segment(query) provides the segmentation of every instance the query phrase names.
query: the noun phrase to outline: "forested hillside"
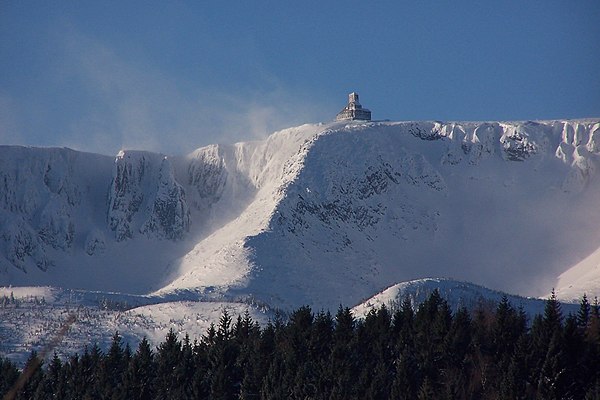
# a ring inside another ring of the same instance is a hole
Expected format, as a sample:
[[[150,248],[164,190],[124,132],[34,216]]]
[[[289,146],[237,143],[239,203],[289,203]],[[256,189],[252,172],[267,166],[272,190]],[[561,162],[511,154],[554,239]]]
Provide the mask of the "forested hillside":
[[[469,314],[464,308],[452,313],[448,303],[436,291],[415,310],[408,299],[394,311],[384,306],[371,312],[363,319],[355,319],[349,309],[340,307],[335,316],[323,312],[315,313],[307,306],[294,311],[287,320],[277,319],[262,327],[247,314],[234,320],[226,311],[217,326],[212,326],[200,340],[194,341],[170,331],[163,342],[154,350],[145,339],[134,349],[124,346],[119,335],[115,334],[112,344],[105,353],[94,343],[81,354],[62,360],[55,356],[41,368],[34,368],[40,361],[33,353],[21,377],[30,376],[26,381],[20,380],[17,368],[8,361],[0,361],[0,392],[9,394],[5,398],[30,399],[79,399],[94,398],[117,399],[373,399],[600,399],[600,308],[596,299],[592,305],[584,296],[577,315],[563,316],[560,305],[554,296],[547,300],[544,313],[529,322],[523,310],[515,309],[505,297],[494,309],[482,307]]]

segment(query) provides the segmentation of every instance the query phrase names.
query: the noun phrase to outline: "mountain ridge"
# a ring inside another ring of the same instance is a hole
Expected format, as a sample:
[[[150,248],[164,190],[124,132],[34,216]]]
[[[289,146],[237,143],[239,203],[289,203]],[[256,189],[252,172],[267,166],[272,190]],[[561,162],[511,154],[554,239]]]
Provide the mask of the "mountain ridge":
[[[207,146],[181,157],[126,150],[114,158],[69,150],[22,148],[18,151],[2,145],[0,225],[3,233],[0,284],[44,284],[102,290],[129,290],[133,293],[210,292],[223,299],[252,298],[284,309],[312,301],[319,307],[341,301],[348,304],[400,281],[461,270],[458,277],[489,285],[502,280],[499,290],[514,287],[519,293],[542,295],[558,276],[599,247],[600,231],[589,231],[596,221],[595,215],[583,218],[568,208],[589,209],[598,191],[597,171],[600,146],[600,120],[587,119],[571,121],[481,122],[383,122],[304,125],[274,133],[263,141]],[[549,266],[535,291],[524,292],[540,274],[533,272],[546,262]],[[104,268],[95,286],[71,274],[95,273]],[[584,243],[561,244],[560,229]],[[85,165],[69,164],[67,154],[90,158]],[[23,157],[15,154],[31,152],[25,173],[21,168]],[[110,280],[118,273],[126,276],[120,287]],[[500,261],[483,257],[496,248]],[[506,225],[513,224],[526,232],[510,232]],[[84,178],[86,170],[95,170],[95,179]],[[470,254],[460,255],[456,249],[471,247]],[[19,201],[34,192],[36,201]],[[497,247],[492,244],[495,233],[502,239]],[[543,258],[534,267],[530,266],[536,256]],[[507,266],[513,259],[525,265]],[[79,262],[90,264],[89,268],[74,266]],[[26,278],[15,266],[27,270]]]

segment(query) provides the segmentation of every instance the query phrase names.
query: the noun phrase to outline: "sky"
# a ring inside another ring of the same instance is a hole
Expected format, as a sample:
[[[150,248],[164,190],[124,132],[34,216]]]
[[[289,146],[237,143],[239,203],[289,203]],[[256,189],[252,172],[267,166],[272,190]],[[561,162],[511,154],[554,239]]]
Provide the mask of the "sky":
[[[151,1],[69,0],[57,1],[0,0],[0,143],[36,146],[60,146],[113,155],[121,149],[137,149],[182,155],[204,145],[261,139],[276,130],[305,123],[328,122],[346,105],[348,92],[355,91],[376,120],[525,120],[600,117],[600,0],[528,1],[312,1]]]

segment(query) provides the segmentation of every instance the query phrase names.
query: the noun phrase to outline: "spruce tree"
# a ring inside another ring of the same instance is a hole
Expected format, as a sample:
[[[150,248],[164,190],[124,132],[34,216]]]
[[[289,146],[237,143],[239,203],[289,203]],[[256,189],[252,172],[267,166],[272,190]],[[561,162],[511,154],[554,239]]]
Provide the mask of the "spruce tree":
[[[203,338],[201,341],[194,340],[192,347],[192,353],[193,367],[190,386],[191,398],[200,399],[208,398],[210,392],[209,387],[210,384],[209,379],[209,360],[208,351],[209,347]]]
[[[177,335],[171,327],[164,340],[158,347],[156,354],[156,391],[155,397],[162,399],[172,399],[174,400],[178,398],[178,391],[180,382],[177,381],[175,371],[181,360],[181,342],[178,340]]]
[[[260,395],[260,391],[263,377],[266,373],[260,352],[261,333],[260,328],[252,319],[246,309],[243,319],[239,318],[234,330],[239,349],[239,354],[236,363],[242,377],[240,389],[240,399],[258,399]]]
[[[100,371],[100,385],[103,393],[103,397],[108,398],[117,397],[118,391],[121,387],[124,372],[127,368],[127,362],[122,344],[122,339],[118,332],[115,332],[112,338],[111,345],[101,364]]]
[[[586,392],[585,399],[586,400],[600,400],[600,378],[596,378],[588,388]]]
[[[415,320],[415,338],[418,349],[417,358],[423,378],[427,378],[428,385],[438,391],[441,384],[440,369],[443,363],[445,338],[449,330],[452,317],[447,302],[441,298],[439,291],[436,289],[432,293],[419,307],[416,313]]]
[[[261,389],[261,400],[276,400],[289,398],[292,386],[286,378],[286,373],[285,362],[282,355],[278,352],[276,352],[271,362],[267,373],[263,381]]]
[[[394,357],[393,364],[395,368],[394,375],[390,391],[390,398],[395,399],[415,399],[421,383],[421,371],[417,359],[417,352],[415,339],[414,314],[411,301],[408,297],[405,297],[401,304],[400,308],[394,313],[393,322]]]
[[[595,297],[594,301],[591,307],[590,318],[589,325],[586,334],[587,339],[592,343],[595,343],[596,347],[600,346],[600,305],[597,297]]]
[[[587,294],[586,296],[585,292],[580,303],[580,307],[577,314],[577,324],[579,328],[584,332],[586,331],[589,325],[590,321],[591,306],[587,298]]]
[[[15,384],[19,376],[19,372],[16,366],[11,362],[7,359],[0,358],[0,394],[6,394]]]
[[[334,323],[330,312],[320,312],[315,316],[310,335],[309,342],[309,357],[312,362],[314,371],[316,391],[320,396],[325,393],[329,393],[333,384],[333,373],[329,367],[330,358],[331,354],[334,328]]]
[[[391,314],[386,306],[382,305],[379,309],[374,309],[369,312],[362,323],[358,325],[357,332],[357,343],[356,347],[361,369],[358,379],[358,384],[359,388],[358,395],[362,399],[373,395],[374,390],[379,391],[380,389],[387,393],[393,379],[393,370],[384,366],[391,365],[393,358],[393,347],[391,323]],[[382,388],[375,388],[376,383],[382,382],[388,387]]]
[[[238,345],[233,339],[233,332],[231,326],[232,319],[226,309],[224,310],[217,327],[215,342],[208,350],[210,374],[210,399],[219,400],[234,399],[239,393],[239,388],[241,384],[241,378],[238,367],[236,363],[239,351]]]
[[[71,355],[68,360],[64,364],[64,371],[66,390],[66,394],[65,398],[72,399],[83,398],[83,390],[81,390],[83,386],[81,378],[82,378],[82,374],[80,374],[80,360],[79,356],[76,352],[75,354]]]
[[[100,348],[97,343],[94,343],[89,351],[86,346],[78,364],[78,370],[81,377],[78,381],[77,385],[78,389],[75,393],[83,393],[83,398],[88,398],[93,399],[101,397],[100,373],[102,360],[104,356]]]
[[[138,400],[149,400],[153,398],[154,394],[154,388],[156,376],[156,366],[154,360],[154,354],[147,339],[144,337],[138,345],[137,351],[133,355],[126,372],[124,376],[123,387],[124,398]]]
[[[593,380],[593,366],[597,361],[589,358],[589,352],[586,348],[584,339],[585,331],[580,328],[578,316],[569,315],[565,321],[563,332],[562,348],[564,371],[563,375],[564,389],[563,397],[568,398],[583,398],[585,395],[585,386]]]
[[[548,338],[552,338],[552,337],[556,331],[560,331],[562,328],[562,324],[563,318],[562,313],[561,306],[557,299],[555,292],[552,290],[551,296],[546,302],[543,321],[545,330]]]
[[[444,339],[441,376],[447,398],[455,399],[462,398],[467,398],[467,388],[472,366],[468,356],[471,350],[472,329],[469,314],[465,308],[460,308],[453,317],[451,323],[449,330]]]
[[[355,349],[355,320],[349,308],[344,308],[340,305],[335,317],[335,326],[332,338],[332,346],[329,361],[329,370],[332,381],[330,400],[341,400],[355,397],[356,391],[356,377],[358,374],[358,365],[359,361]]]
[[[39,398],[43,398],[43,384],[44,378],[43,361],[38,356],[37,352],[32,351],[19,378],[22,385],[20,388],[15,387],[15,389],[20,389],[17,396],[17,399],[25,399],[29,400]]]
[[[309,359],[309,343],[314,317],[309,306],[303,306],[293,312],[290,316],[287,326],[283,327],[277,341],[277,351],[281,353],[283,361],[283,369],[282,386],[291,392],[292,388],[296,385],[298,380],[304,376],[297,377],[297,372],[300,371],[303,365]]]
[[[530,380],[537,391],[538,396],[542,393],[549,395],[553,393],[550,386],[554,384],[555,378],[555,373],[554,369],[558,367],[556,355],[560,350],[560,342],[562,334],[562,313],[560,305],[553,290],[551,295],[546,301],[543,316],[536,315],[531,326],[531,331],[532,347],[528,357],[528,362],[530,373]],[[549,348],[552,343],[553,345],[552,349]]]
[[[44,391],[46,394],[50,394],[52,398],[57,398],[62,399],[66,398],[67,392],[67,388],[65,384],[63,365],[63,363],[55,352],[49,364],[45,375],[46,387]]]
[[[435,388],[431,384],[428,377],[425,377],[419,389],[417,399],[420,400],[434,400],[438,399],[438,396],[436,396],[436,392]]]
[[[542,400],[559,400],[565,398],[566,392],[565,372],[566,368],[564,361],[564,354],[562,344],[562,334],[559,330],[555,330],[553,334],[543,361],[537,384],[537,394],[536,398]]]
[[[508,367],[500,376],[499,383],[495,385],[500,399],[513,400],[531,398],[534,395],[528,396],[527,390],[528,384],[527,364],[526,366],[527,353],[530,347],[530,342],[528,336],[524,334],[519,337],[512,353]]]

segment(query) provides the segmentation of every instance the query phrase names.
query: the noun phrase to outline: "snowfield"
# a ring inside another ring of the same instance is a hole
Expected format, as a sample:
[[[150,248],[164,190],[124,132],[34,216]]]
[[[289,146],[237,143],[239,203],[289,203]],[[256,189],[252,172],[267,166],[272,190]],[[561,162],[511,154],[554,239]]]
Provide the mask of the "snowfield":
[[[181,331],[201,332],[226,307],[242,312],[247,306],[262,320],[278,309],[289,310],[304,304],[334,310],[340,303],[351,307],[394,285],[427,277],[449,277],[456,281],[421,281],[429,284],[462,281],[521,296],[546,296],[554,287],[559,298],[572,301],[587,293],[588,297],[600,296],[600,173],[600,120],[493,122],[344,122],[306,125],[282,130],[261,141],[202,147],[185,156],[172,156],[124,149],[115,158],[65,149],[0,146],[0,284],[15,297],[45,298],[45,304],[29,303],[34,310],[52,306],[52,315],[77,306],[98,311],[99,324],[88,330],[110,336],[114,328],[128,332],[133,338],[145,336],[160,340],[171,319]],[[31,329],[19,328],[26,336],[42,317],[31,310]],[[120,306],[120,311],[106,309],[107,300]],[[481,289],[482,297],[498,297]],[[24,337],[13,343],[33,343]]]
[[[200,340],[212,323],[217,323],[225,309],[234,318],[247,312],[255,321],[264,324],[275,315],[272,311],[247,304],[226,302],[171,301],[152,304],[152,299],[136,299],[125,295],[85,292],[48,288],[26,287],[22,288],[0,288],[0,354],[23,366],[32,349],[50,358],[54,352],[63,357],[76,352],[82,353],[83,349],[96,343],[105,350],[110,344],[113,336],[117,331],[134,349],[138,342],[145,337],[152,343],[157,344],[164,340],[167,333],[172,329],[182,338],[187,334],[191,340]],[[68,331],[55,348],[52,344],[63,326],[68,326]],[[149,304],[135,307],[140,303],[149,302]]]

